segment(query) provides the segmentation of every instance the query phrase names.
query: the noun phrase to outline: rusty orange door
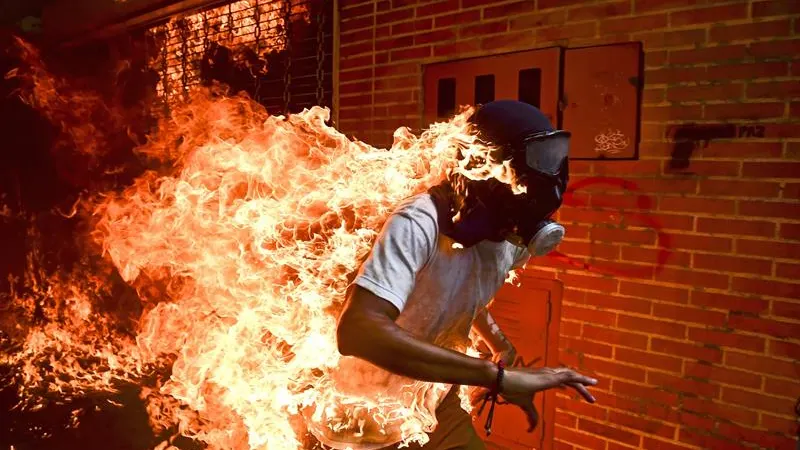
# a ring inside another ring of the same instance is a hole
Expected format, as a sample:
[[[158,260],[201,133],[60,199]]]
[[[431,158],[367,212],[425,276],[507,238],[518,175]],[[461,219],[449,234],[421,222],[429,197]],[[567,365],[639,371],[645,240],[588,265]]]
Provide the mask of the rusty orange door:
[[[424,76],[424,103],[426,124],[448,117],[458,111],[460,106],[481,104],[494,100],[518,100],[527,102],[540,108],[555,126],[558,116],[559,84],[559,71],[561,56],[561,48],[542,49],[432,64],[425,67]]]
[[[561,302],[563,286],[560,280],[529,278],[523,276],[519,287],[507,285],[500,290],[491,306],[491,312],[501,328],[517,349],[518,355],[515,366],[524,365],[530,367],[558,366],[558,351]],[[486,439],[483,427],[489,409],[487,405],[482,414],[474,424],[480,436],[484,437],[489,448],[516,450],[528,449],[551,450],[554,433],[555,407],[556,400],[554,391],[536,395],[534,403],[540,416],[537,428],[531,433],[527,432],[528,424],[524,413],[515,405],[498,405],[495,410],[491,435]]]

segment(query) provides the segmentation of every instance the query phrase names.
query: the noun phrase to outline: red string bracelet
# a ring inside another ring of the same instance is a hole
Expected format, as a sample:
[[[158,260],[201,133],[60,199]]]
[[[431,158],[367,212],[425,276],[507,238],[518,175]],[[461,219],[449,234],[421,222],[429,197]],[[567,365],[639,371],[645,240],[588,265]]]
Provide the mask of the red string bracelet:
[[[484,398],[483,402],[477,414],[481,415],[487,402],[491,400],[491,404],[485,423],[484,428],[487,436],[491,435],[491,428],[495,407],[498,402],[499,396],[502,389],[502,383],[504,376],[505,363],[502,359],[497,363],[498,371],[496,381]]]

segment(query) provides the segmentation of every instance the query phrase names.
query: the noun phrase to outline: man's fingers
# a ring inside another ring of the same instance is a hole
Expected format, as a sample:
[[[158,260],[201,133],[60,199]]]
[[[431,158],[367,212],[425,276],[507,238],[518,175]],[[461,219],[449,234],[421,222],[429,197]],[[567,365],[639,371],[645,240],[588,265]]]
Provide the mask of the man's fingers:
[[[532,402],[528,402],[523,408],[523,409],[527,416],[529,425],[528,432],[532,432],[538,424],[538,413]]]
[[[588,390],[584,384],[578,383],[568,383],[568,385],[577,391],[587,402],[592,403],[596,401],[594,397]]]

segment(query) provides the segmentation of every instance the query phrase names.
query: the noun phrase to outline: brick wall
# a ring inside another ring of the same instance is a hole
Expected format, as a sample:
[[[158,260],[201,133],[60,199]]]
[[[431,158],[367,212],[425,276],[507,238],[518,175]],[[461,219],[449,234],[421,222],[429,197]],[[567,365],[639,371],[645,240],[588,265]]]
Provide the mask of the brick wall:
[[[576,161],[571,165],[573,191],[559,214],[570,236],[560,248],[566,258],[541,258],[538,268],[527,275],[559,277],[566,286],[562,323],[561,362],[598,374],[597,405],[587,405],[564,395],[559,398],[555,448],[624,449],[755,448],[794,449],[796,427],[793,407],[800,390],[800,163],[800,1],[760,1],[631,0],[600,2],[569,0],[506,1],[474,0],[341,0],[340,129],[376,145],[388,145],[397,126],[422,127],[422,63],[557,45],[569,47],[635,40],[645,43],[645,68],[639,161]],[[693,150],[687,168],[671,169],[676,134],[688,124],[730,124],[736,137],[713,140]]]

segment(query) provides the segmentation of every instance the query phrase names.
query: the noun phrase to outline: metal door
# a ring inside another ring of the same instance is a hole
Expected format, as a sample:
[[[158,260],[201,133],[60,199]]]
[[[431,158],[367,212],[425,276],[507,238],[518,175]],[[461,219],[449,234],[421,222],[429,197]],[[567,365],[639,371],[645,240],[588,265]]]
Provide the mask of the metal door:
[[[517,360],[514,365],[531,367],[558,366],[558,352],[561,302],[563,286],[560,280],[529,278],[523,276],[519,287],[507,285],[500,290],[491,306],[490,311],[503,331],[514,344],[518,352]],[[496,406],[491,435],[485,439],[489,448],[516,450],[528,449],[551,450],[554,433],[556,402],[555,391],[550,391],[543,394],[537,394],[534,400],[534,404],[540,416],[537,428],[531,433],[527,432],[528,424],[524,413],[516,406],[507,404]],[[488,410],[488,405],[475,424],[479,435],[484,436],[483,426]]]

